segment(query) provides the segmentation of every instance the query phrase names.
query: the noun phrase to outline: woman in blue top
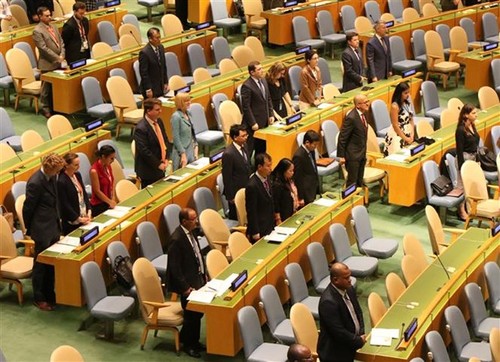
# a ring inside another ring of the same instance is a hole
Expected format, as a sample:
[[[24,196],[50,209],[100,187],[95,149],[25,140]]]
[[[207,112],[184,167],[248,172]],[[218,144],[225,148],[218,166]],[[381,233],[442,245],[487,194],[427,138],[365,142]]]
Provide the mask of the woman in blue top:
[[[181,168],[194,161],[198,158],[198,146],[195,135],[193,125],[191,121],[191,115],[188,109],[191,102],[189,94],[185,93],[178,93],[175,97],[175,104],[177,109],[171,117],[171,122],[174,148],[173,146],[172,156],[173,168],[175,170]]]

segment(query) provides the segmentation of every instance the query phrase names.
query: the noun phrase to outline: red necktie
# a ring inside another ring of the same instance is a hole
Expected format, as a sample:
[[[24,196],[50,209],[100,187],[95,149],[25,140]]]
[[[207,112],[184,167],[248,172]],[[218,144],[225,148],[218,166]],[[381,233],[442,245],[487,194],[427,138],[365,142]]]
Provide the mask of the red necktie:
[[[364,114],[361,114],[361,119],[366,129],[367,127],[367,122]]]
[[[49,33],[57,46],[59,47],[59,43],[58,38],[55,33],[53,28],[49,24],[48,28],[47,28]]]

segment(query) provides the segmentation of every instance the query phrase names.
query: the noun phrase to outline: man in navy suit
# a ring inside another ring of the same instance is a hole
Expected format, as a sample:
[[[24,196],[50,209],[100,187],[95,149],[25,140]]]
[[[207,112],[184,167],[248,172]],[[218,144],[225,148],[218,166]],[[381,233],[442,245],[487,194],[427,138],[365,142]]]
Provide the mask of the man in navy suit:
[[[354,97],[354,102],[355,108],[348,113],[343,122],[339,135],[337,149],[337,155],[341,164],[345,164],[348,174],[346,185],[348,186],[354,183],[359,187],[363,187],[363,179],[366,160],[367,129],[368,125],[366,116],[370,103],[368,99],[365,95],[361,94]]]
[[[361,87],[363,83],[366,79],[363,75],[363,63],[362,56],[359,50],[359,38],[357,32],[350,32],[346,34],[347,45],[348,45],[342,54],[342,62],[344,69],[342,91],[346,92],[356,88]]]
[[[242,123],[246,125],[249,135],[247,143],[250,156],[255,149],[255,154],[266,152],[266,144],[264,140],[254,139],[253,135],[255,131],[266,127],[274,122],[272,103],[267,83],[265,80],[265,74],[261,64],[257,61],[253,61],[248,64],[248,69],[250,76],[243,84],[241,88],[241,104],[243,116]]]
[[[386,79],[392,75],[391,51],[388,38],[386,37],[387,29],[385,23],[382,21],[377,21],[374,26],[375,34],[368,42],[366,50],[366,54],[368,67],[368,78],[369,82],[375,82],[382,79]]]
[[[251,242],[254,243],[264,236],[269,234],[273,230],[275,225],[273,200],[270,181],[269,177],[272,170],[272,163],[271,156],[266,153],[258,153],[255,157],[256,172],[250,178],[247,185],[245,193],[245,198],[248,224],[247,232]]]
[[[222,159],[222,175],[224,187],[223,193],[227,200],[229,205],[229,218],[237,221],[237,216],[235,204],[235,196],[238,190],[246,187],[251,173],[251,169],[249,161],[250,157],[245,146],[248,135],[245,125],[236,124],[231,126],[229,134],[233,142],[225,150]]]
[[[167,92],[168,84],[164,47],[161,43],[161,38],[160,29],[153,27],[147,31],[148,43],[139,53],[139,70],[141,77],[141,81],[140,88],[144,98],[161,97]],[[139,43],[140,39],[136,39]]]
[[[345,264],[337,262],[333,264],[330,270],[330,278],[331,282],[321,296],[319,304],[320,331],[317,348],[320,360],[327,362],[344,362],[353,361],[357,349],[361,348],[365,344],[366,340],[364,329],[364,322],[361,308],[357,299],[355,291],[351,284],[351,272]]]
[[[78,1],[73,4],[73,16],[63,25],[62,38],[65,46],[66,56],[66,61],[69,63],[82,59],[90,59],[90,45],[88,40],[89,26],[89,20],[85,17],[86,9],[85,3]]]
[[[135,170],[141,181],[141,185],[143,188],[151,184],[164,177],[166,169],[168,165],[168,141],[163,122],[159,117],[161,112],[161,101],[155,98],[148,98],[143,102],[144,112],[144,118],[135,126],[134,136],[136,152],[135,155]]]
[[[296,151],[293,156],[293,162],[295,167],[294,178],[298,193],[299,201],[303,200],[304,206],[314,201],[319,191],[319,179],[315,155],[316,149],[320,141],[320,136],[315,130],[310,130],[305,133],[302,145]]]

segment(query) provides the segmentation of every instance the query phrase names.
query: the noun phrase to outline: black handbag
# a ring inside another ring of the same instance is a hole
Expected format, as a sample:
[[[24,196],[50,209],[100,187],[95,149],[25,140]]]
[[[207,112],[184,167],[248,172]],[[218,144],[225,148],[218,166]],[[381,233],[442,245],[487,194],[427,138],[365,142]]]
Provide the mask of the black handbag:
[[[431,187],[434,193],[439,196],[446,196],[449,192],[453,190],[453,185],[451,180],[447,177],[443,175],[441,175],[432,182],[431,183]]]
[[[477,161],[479,161],[482,169],[485,171],[493,172],[497,171],[497,167],[494,153],[487,148],[485,147],[478,147],[477,152]]]
[[[127,290],[134,286],[134,282],[132,272],[132,264],[129,256],[124,256],[119,255],[115,258],[113,271],[113,275],[119,285]]]

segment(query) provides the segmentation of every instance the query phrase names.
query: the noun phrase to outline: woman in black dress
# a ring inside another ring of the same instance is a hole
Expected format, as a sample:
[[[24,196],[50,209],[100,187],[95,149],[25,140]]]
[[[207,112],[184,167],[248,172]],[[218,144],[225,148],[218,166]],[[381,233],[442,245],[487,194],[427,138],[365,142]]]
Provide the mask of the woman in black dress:
[[[271,174],[272,186],[272,192],[275,211],[275,222],[277,226],[284,220],[288,218],[299,209],[298,208],[304,206],[304,201],[299,199],[297,189],[293,180],[294,170],[294,164],[290,159],[286,158],[280,160],[280,161]]]
[[[285,66],[281,62],[277,62],[272,65],[269,69],[266,78],[271,98],[274,112],[282,118],[284,118],[288,115],[287,108],[293,112],[294,109],[291,98],[289,94],[285,78],[286,70]]]

